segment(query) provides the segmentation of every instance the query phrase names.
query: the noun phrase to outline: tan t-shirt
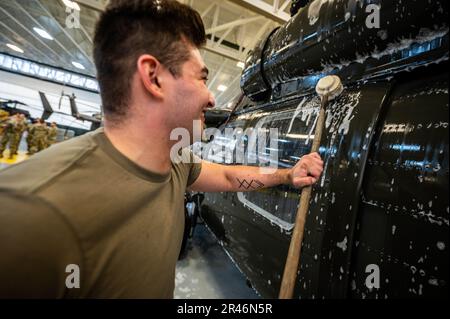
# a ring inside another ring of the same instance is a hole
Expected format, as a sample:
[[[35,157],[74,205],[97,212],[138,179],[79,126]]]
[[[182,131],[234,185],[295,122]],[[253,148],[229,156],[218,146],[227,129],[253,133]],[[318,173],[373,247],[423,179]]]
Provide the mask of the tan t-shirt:
[[[102,129],[54,146],[19,164],[0,171],[0,297],[51,297],[126,298],[173,298],[175,267],[180,250],[184,226],[184,193],[187,186],[193,183],[200,173],[201,165],[184,163],[172,164],[172,171],[166,175],[156,174],[140,167],[116,150],[107,138]],[[70,287],[76,284],[76,265],[80,271],[80,288],[66,288],[66,279]]]

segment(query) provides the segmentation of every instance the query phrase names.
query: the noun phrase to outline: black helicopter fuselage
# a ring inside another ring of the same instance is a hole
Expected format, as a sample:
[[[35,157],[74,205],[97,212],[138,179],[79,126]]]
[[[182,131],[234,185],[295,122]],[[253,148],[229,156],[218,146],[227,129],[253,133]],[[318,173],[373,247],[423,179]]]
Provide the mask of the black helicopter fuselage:
[[[449,263],[449,214],[448,185],[449,180],[448,123],[448,5],[446,1],[380,2],[382,12],[380,29],[368,29],[364,22],[368,14],[364,7],[373,1],[322,1],[322,8],[310,8],[321,1],[313,1],[284,26],[272,32],[251,52],[241,80],[241,87],[246,96],[237,107],[229,121],[220,128],[277,128],[279,133],[276,143],[278,155],[276,164],[280,168],[292,167],[311,147],[313,129],[321,101],[313,89],[320,78],[329,74],[339,75],[346,90],[328,107],[325,131],[321,139],[320,153],[325,163],[323,175],[314,187],[306,224],[295,296],[302,298],[361,298],[448,297]],[[236,264],[263,297],[277,298],[299,201],[299,191],[289,186],[281,186],[252,192],[232,193],[206,193],[200,214]],[[267,146],[258,153],[270,152]],[[227,145],[226,139],[220,140],[221,145]],[[371,281],[376,272],[378,281]]]

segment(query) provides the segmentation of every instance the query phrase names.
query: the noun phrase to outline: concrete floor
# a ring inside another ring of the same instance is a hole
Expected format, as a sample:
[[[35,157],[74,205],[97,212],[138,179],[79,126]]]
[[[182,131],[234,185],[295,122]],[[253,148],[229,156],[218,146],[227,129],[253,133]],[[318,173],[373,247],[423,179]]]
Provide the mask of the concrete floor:
[[[203,224],[198,224],[195,229],[195,233],[188,246],[189,250],[186,257],[178,262],[176,270],[176,285],[174,295],[175,299],[257,299],[261,297],[252,289],[247,286],[246,279],[232,262],[215,238]]]

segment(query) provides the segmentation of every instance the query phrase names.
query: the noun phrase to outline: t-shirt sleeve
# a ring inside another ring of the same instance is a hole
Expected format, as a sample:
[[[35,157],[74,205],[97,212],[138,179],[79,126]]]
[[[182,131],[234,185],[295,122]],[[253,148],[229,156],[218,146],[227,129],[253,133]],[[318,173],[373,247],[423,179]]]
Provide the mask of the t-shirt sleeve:
[[[192,159],[189,175],[188,179],[187,186],[189,186],[194,183],[199,176],[202,168],[201,159],[190,151],[190,155]]]
[[[194,183],[197,178],[199,177],[201,171],[202,163],[201,165],[201,160],[198,156],[194,155],[190,149],[188,148],[185,148],[181,149],[181,154],[178,155],[177,162],[178,162],[183,166],[183,170],[187,171],[187,186],[189,186]]]
[[[82,258],[81,249],[75,233],[55,208],[43,200],[33,195],[9,191],[0,190],[0,245],[1,249],[0,258],[0,298],[58,298],[75,296],[80,289],[66,289],[66,279],[76,271],[66,271],[67,265],[77,265],[82,270]]]

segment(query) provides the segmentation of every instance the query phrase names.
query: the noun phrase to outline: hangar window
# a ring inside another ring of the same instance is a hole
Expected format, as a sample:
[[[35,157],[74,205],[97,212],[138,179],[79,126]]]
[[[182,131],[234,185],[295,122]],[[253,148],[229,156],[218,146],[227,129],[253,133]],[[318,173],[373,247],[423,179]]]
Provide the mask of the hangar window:
[[[44,80],[48,80],[83,89],[87,89],[91,91],[99,92],[98,84],[96,80],[80,74],[76,74],[71,72],[34,62],[0,53],[0,69],[11,71],[21,74],[27,75],[39,78]]]

